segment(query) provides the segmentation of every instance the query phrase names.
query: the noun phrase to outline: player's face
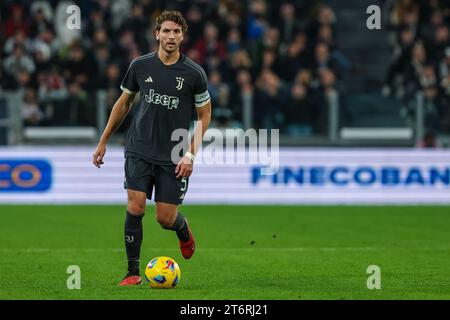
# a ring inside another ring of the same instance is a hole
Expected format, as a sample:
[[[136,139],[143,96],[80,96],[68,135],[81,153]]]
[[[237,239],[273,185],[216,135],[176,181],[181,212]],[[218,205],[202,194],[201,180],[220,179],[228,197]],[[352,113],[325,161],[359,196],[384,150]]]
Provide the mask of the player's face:
[[[181,26],[172,21],[166,21],[161,24],[161,27],[159,31],[156,31],[156,39],[160,41],[160,47],[169,54],[178,50],[180,45],[183,40],[183,34]]]

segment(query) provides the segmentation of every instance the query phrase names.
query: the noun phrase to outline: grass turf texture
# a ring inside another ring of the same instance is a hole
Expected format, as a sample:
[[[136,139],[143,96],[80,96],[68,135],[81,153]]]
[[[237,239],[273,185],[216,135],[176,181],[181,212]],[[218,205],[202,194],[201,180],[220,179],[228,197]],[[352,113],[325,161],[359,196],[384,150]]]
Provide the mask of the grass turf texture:
[[[0,299],[450,299],[450,279],[448,275],[450,263],[450,208],[445,206],[377,207],[338,206],[334,207],[286,206],[195,206],[185,205],[181,211],[188,217],[196,237],[197,250],[193,258],[187,261],[182,258],[175,233],[161,229],[154,219],[154,207],[148,207],[144,223],[144,238],[141,255],[141,271],[142,275],[147,262],[155,256],[166,255],[175,259],[180,266],[182,274],[180,283],[175,289],[165,290],[151,289],[146,283],[132,287],[118,287],[117,283],[126,273],[126,262],[123,239],[124,206],[0,206]],[[65,272],[69,265],[78,265],[81,269],[81,290],[68,290],[65,284],[69,275]],[[365,272],[369,265],[378,265],[381,269],[381,290],[369,290],[366,285],[369,275]]]

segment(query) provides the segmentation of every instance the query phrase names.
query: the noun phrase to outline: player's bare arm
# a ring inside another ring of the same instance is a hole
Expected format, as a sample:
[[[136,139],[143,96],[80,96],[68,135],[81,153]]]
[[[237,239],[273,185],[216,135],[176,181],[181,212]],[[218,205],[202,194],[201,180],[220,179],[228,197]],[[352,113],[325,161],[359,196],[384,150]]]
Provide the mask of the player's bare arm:
[[[175,172],[177,174],[177,178],[184,177],[189,177],[193,170],[193,157],[190,159],[189,154],[194,156],[197,152],[199,146],[206,131],[207,130],[211,120],[211,102],[209,101],[206,105],[196,108],[197,113],[198,123],[194,131],[194,135],[192,139],[188,150],[184,157],[180,161],[177,165]]]
[[[136,94],[130,94],[126,92],[122,92],[121,96],[117,100],[112,110],[106,127],[100,139],[96,149],[93,155],[93,163],[96,167],[100,168],[103,163],[103,158],[106,152],[106,145],[109,139],[112,135],[118,128],[125,118],[129,111],[132,105],[135,95]]]

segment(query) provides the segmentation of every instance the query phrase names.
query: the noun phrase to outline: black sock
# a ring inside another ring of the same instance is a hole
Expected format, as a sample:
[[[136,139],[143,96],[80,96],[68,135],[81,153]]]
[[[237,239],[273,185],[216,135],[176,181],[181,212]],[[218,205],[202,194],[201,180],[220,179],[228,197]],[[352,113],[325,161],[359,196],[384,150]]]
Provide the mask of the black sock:
[[[164,228],[171,230],[176,231],[177,236],[180,241],[185,242],[189,240],[189,233],[186,221],[184,217],[181,213],[177,212],[177,215],[174,223],[172,227],[168,228]]]
[[[143,232],[142,221],[143,215],[141,216],[132,215],[127,211],[125,222],[125,244],[128,261],[128,275],[139,275],[139,271],[140,249],[141,245],[143,236]]]

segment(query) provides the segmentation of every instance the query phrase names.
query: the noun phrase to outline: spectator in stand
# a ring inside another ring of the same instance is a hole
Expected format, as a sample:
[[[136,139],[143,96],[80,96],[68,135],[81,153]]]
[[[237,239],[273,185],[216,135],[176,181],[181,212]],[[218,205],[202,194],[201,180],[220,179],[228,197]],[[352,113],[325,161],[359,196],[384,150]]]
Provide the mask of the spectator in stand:
[[[296,75],[294,82],[296,84],[300,84],[304,86],[305,86],[305,88],[309,90],[311,87],[312,89],[312,80],[313,82],[312,74],[311,70],[307,69],[300,69]]]
[[[149,19],[144,16],[144,10],[143,6],[137,4],[132,7],[131,16],[127,19],[122,27],[131,31],[135,36],[134,40],[137,46],[141,52],[145,51],[148,47],[148,42],[146,38],[142,36],[138,36],[143,34],[146,30],[150,28]]]
[[[334,106],[330,103],[332,99],[338,99],[338,92],[336,75],[329,69],[324,68],[319,71],[319,86],[316,92],[316,96],[315,97],[317,105],[316,104],[317,112],[319,115],[317,119],[316,118],[317,130],[318,132],[325,133],[326,131],[328,115],[329,115],[329,108]],[[341,109],[342,112],[346,111]]]
[[[450,73],[450,45],[445,49],[444,53],[444,57],[441,60],[439,64],[439,72],[441,79],[445,79]]]
[[[208,82],[208,90],[210,94],[212,102],[217,108],[221,108],[228,109],[229,107],[229,89],[228,85],[222,82],[221,75],[218,71],[213,71],[210,75]]]
[[[431,15],[427,24],[422,28],[421,32],[421,36],[424,41],[428,43],[432,43],[434,41],[437,29],[441,26],[444,25],[444,15],[442,11],[440,10],[434,10]]]
[[[392,93],[397,97],[401,97],[403,93],[403,89],[400,89],[400,87],[404,81],[403,76],[411,60],[411,53],[413,49],[414,43],[414,35],[412,31],[408,28],[404,28],[400,31],[399,38],[399,43],[395,46],[393,56],[393,61],[389,68],[385,86],[383,88],[383,95],[388,96]]]
[[[187,50],[186,55],[188,58],[192,60],[198,64],[200,64],[200,54],[198,50],[196,48],[192,47]]]
[[[262,64],[260,68],[261,69],[270,69],[276,73],[277,74],[279,74],[280,67],[278,63],[277,51],[273,50],[267,49],[263,52],[262,60]]]
[[[280,43],[281,41],[280,53],[284,54],[286,51],[289,43],[291,43],[295,35],[300,28],[299,22],[296,18],[296,9],[293,3],[285,2],[280,6],[279,13],[279,17],[280,17],[276,23],[277,28],[280,33]]]
[[[94,56],[95,62],[98,68],[98,71],[99,75],[104,75],[106,71],[108,64],[112,58],[111,57],[110,51],[107,46],[100,45],[100,46],[95,47],[94,52]]]
[[[36,64],[36,74],[38,74],[49,69],[51,65],[52,61],[51,60],[51,52],[49,46],[43,42],[36,42],[34,48],[34,53],[33,57]]]
[[[246,102],[244,101],[253,101],[254,91],[252,77],[250,71],[246,69],[240,69],[236,71],[236,76],[235,81],[233,81],[232,87],[230,91],[234,93],[230,98],[230,107],[233,112],[235,123],[242,122],[243,112],[243,107]]]
[[[431,46],[432,46],[433,50],[429,50],[434,53],[433,58],[439,61],[440,60],[445,56],[445,50],[450,44],[450,35],[449,28],[445,25],[440,25],[436,30],[435,32],[434,41]]]
[[[71,46],[69,50],[67,59],[64,64],[64,72],[63,70],[64,77],[68,82],[75,83],[81,87],[85,89],[91,87],[93,83],[93,79],[90,75],[97,73],[97,66],[93,57],[89,56],[86,51],[80,43],[74,42]]]
[[[106,91],[106,100],[107,112],[106,117],[111,112],[112,108],[122,92],[120,89],[120,85],[122,80],[121,76],[120,67],[117,62],[112,62],[107,65],[104,75],[100,79],[99,84],[99,88]],[[124,133],[131,122],[131,117],[126,117],[123,124],[118,128],[118,132]],[[130,112],[133,116],[136,110],[133,107]]]
[[[419,14],[419,7],[417,3],[413,0],[397,0],[394,5],[393,9],[390,16],[390,22],[391,28],[395,30],[398,28],[407,26],[412,29],[410,30],[415,34],[417,30],[417,26]]]
[[[59,106],[61,125],[70,126],[70,125],[91,126],[95,125],[95,109],[92,104],[92,102],[87,93],[78,82],[74,82],[69,85],[68,90],[69,94],[67,99],[64,104]]]
[[[317,110],[310,99],[307,88],[302,83],[295,83],[291,89],[288,102],[284,111],[286,122],[286,134],[297,137],[308,136],[312,135],[314,131],[314,125],[316,121],[316,112]]]
[[[330,26],[334,31],[334,26],[337,20],[335,13],[331,7],[327,5],[320,5],[318,9],[318,13],[313,22],[309,25],[308,32],[308,36],[313,43],[317,42],[318,31],[319,31],[321,26]]]
[[[421,148],[434,149],[441,148],[442,146],[441,142],[438,140],[435,132],[430,130],[426,132],[422,140],[417,144],[416,145],[417,148]]]
[[[202,21],[203,17],[202,13],[200,9],[197,5],[192,5],[188,10],[185,16],[189,27],[188,33],[185,35],[189,37],[184,39],[184,46],[191,46],[197,42],[203,33],[204,25]]]
[[[429,128],[439,128],[442,117],[445,113],[445,109],[449,107],[445,105],[444,97],[441,93],[439,86],[439,84],[434,65],[430,63],[425,65],[422,71],[419,79],[420,87],[424,94],[424,106],[425,122],[425,126]]]
[[[45,14],[43,9],[41,8],[37,8],[34,12],[32,16],[32,18],[29,30],[30,30],[29,35],[32,39],[36,37],[41,33],[48,30],[53,30],[53,26]]]
[[[25,70],[20,70],[17,75],[16,79],[17,83],[17,89],[19,89],[19,92],[26,88],[27,87],[35,87],[35,82],[33,76]]]
[[[4,51],[3,49],[4,54],[10,54],[14,51],[14,47],[21,46],[25,52],[30,52],[32,49],[33,44],[31,40],[26,35],[26,34],[23,29],[17,29],[12,37],[6,39],[4,46]]]
[[[108,36],[107,30],[101,27],[98,27],[94,32],[92,38],[91,44],[91,48],[94,49],[100,47],[105,47],[111,50],[111,45]]]
[[[332,52],[336,47],[336,42],[333,34],[333,30],[331,26],[326,24],[322,25],[321,25],[318,31],[316,39],[317,43],[325,43]]]
[[[52,66],[49,70],[41,72],[38,77],[38,97],[42,102],[47,103],[54,101],[59,101],[64,100],[67,96],[67,91],[66,82],[59,71],[56,66]]]
[[[68,97],[68,92],[65,81],[57,67],[53,65],[48,71],[41,72],[38,76],[38,97],[43,106],[47,125],[59,125],[63,121],[59,119],[64,117],[64,105]]]
[[[238,51],[242,48],[241,34],[237,28],[233,28],[229,30],[227,37],[226,46],[226,50],[228,55],[232,55]]]
[[[335,29],[336,15],[331,7],[322,4],[320,0],[314,2],[287,0],[276,2],[265,0],[252,0],[247,3],[236,0],[182,2],[175,0],[158,1],[146,0],[103,0],[81,1],[81,30],[71,30],[66,26],[67,8],[73,1],[56,1],[39,0],[15,2],[11,1],[1,2],[0,37],[1,78],[0,84],[3,89],[21,89],[33,87],[44,119],[32,125],[83,125],[95,123],[95,107],[97,90],[105,90],[109,103],[115,100],[120,92],[119,83],[132,59],[155,50],[157,44],[153,36],[153,17],[164,8],[176,8],[183,12],[190,26],[181,51],[205,68],[218,110],[214,115],[220,117],[220,126],[242,126],[243,104],[254,104],[254,121],[258,127],[269,126],[287,132],[284,127],[289,122],[284,118],[285,110],[290,109],[289,103],[309,114],[301,114],[307,119],[315,118],[319,109],[318,89],[321,69],[332,69],[335,76],[342,74],[342,56],[339,51]],[[288,124],[304,124],[304,120],[294,121],[294,116]],[[316,124],[312,123],[312,132],[317,133]],[[444,39],[442,30],[438,39]]]
[[[414,46],[412,50],[412,56],[411,60],[408,64],[405,71],[404,82],[402,90],[406,95],[407,99],[414,97],[416,91],[420,88],[419,81],[422,71],[427,60],[427,54],[423,45],[422,41],[417,41]]]
[[[125,29],[120,32],[116,50],[114,50],[115,55],[113,56],[124,57],[129,57],[129,53],[137,49],[137,44],[135,40],[135,36],[132,31],[128,29]],[[128,63],[132,60],[126,59],[125,58],[124,65],[130,64]]]
[[[106,29],[110,34],[111,24],[109,23],[110,19],[110,15],[109,8],[99,5],[99,2],[94,2],[92,7],[88,10],[87,14],[89,15],[88,23],[86,27],[86,33],[89,38],[93,37],[96,30],[101,29]],[[124,27],[128,29],[130,27],[125,23]],[[139,20],[137,16],[136,23],[139,24]]]
[[[253,66],[253,62],[250,57],[246,49],[241,49],[236,52],[232,55],[230,57],[230,66],[232,70],[245,69],[251,69]]]
[[[270,69],[263,69],[257,81],[257,89],[255,93],[254,111],[255,123],[258,128],[264,128],[271,129],[284,127],[284,120],[283,110],[287,102],[289,95],[289,89],[283,81]]]
[[[39,46],[47,46],[50,50],[50,57],[52,58],[57,55],[61,53],[60,51],[62,47],[61,43],[52,30],[46,30],[42,32],[35,38],[34,37],[33,45],[34,47]]]
[[[10,8],[10,14],[9,14],[4,27],[4,34],[6,39],[13,35],[19,30],[21,30],[27,36],[29,28],[29,24],[25,18],[25,7],[20,4],[13,4]]]
[[[263,56],[265,51],[273,51],[276,55],[279,50],[279,42],[280,40],[279,35],[279,31],[275,28],[270,26],[266,28],[262,38],[255,41],[251,47],[250,56],[251,59],[255,68],[254,72],[256,73],[264,67],[262,67],[263,61]]]
[[[448,73],[446,48],[450,46],[450,34],[449,30],[450,16],[447,0],[424,1],[412,0],[396,0],[391,15],[392,38],[397,40],[393,43],[394,49],[394,62],[389,71],[386,85],[382,91],[386,93],[395,92],[395,96],[402,97],[406,105],[410,106],[410,110],[404,113],[412,121],[414,114],[414,104],[417,92],[422,91],[424,98],[424,107],[426,126],[444,132],[450,132],[449,97],[446,87],[446,77]],[[410,46],[414,40],[414,46]]]
[[[304,33],[300,33],[295,37],[293,42],[289,44],[286,55],[280,59],[281,61],[280,65],[281,65],[279,74],[282,79],[288,82],[292,82],[295,76],[300,69],[308,64],[307,42],[307,38]]]
[[[218,57],[220,60],[225,59],[226,54],[226,50],[223,41],[219,39],[218,29],[212,22],[208,22],[205,26],[204,32],[204,36],[197,41],[195,45],[195,49],[199,52],[199,58],[200,64],[205,66],[208,70],[210,69],[215,70],[209,64],[211,63],[210,59],[213,57]]]
[[[43,112],[39,109],[38,101],[36,96],[36,92],[31,88],[27,88],[25,91],[21,112],[24,125],[29,126],[35,126],[40,124],[44,120],[44,116]]]
[[[3,61],[3,65],[5,72],[14,77],[21,71],[25,71],[31,74],[35,71],[35,64],[33,60],[30,56],[25,53],[24,48],[21,44],[15,44],[12,54]]]
[[[99,82],[98,87],[105,90],[110,90],[115,89],[118,93],[120,88],[121,80],[120,68],[118,64],[113,62],[114,63],[108,63],[108,64],[105,69],[105,71],[102,75]]]
[[[221,74],[217,71],[213,71],[210,75],[209,79],[208,88],[212,100],[212,104],[216,106],[213,111],[213,120],[218,127],[228,127],[232,126],[233,116],[233,112],[230,107],[230,90],[228,85],[221,80]]]
[[[44,21],[49,22],[50,26],[46,23],[45,23],[47,27],[49,26],[52,30],[53,28],[54,10],[55,9],[51,6],[55,4],[55,2],[52,3],[46,0],[33,0],[29,11],[33,17],[37,11],[41,12],[43,16],[43,20],[40,22]],[[45,28],[39,28],[39,32],[43,32]],[[34,27],[30,26],[30,30]]]
[[[446,73],[448,74],[446,76],[442,78],[441,84],[442,96],[442,107],[440,115],[441,119],[441,124],[442,132],[444,132],[448,134],[450,134],[450,73]]]
[[[250,3],[250,10],[248,19],[247,32],[247,36],[250,43],[254,43],[255,41],[260,40],[263,36],[268,26],[267,19],[267,3],[263,0],[252,0]]]
[[[6,82],[3,76],[2,68],[0,66],[0,93],[2,93],[2,92],[6,86],[5,87],[5,82]]]
[[[339,76],[339,69],[337,63],[333,57],[331,56],[329,46],[325,43],[319,42],[316,46],[314,52],[314,56],[313,67],[316,71],[316,75],[318,75],[322,69],[331,69],[334,73],[334,74]]]

